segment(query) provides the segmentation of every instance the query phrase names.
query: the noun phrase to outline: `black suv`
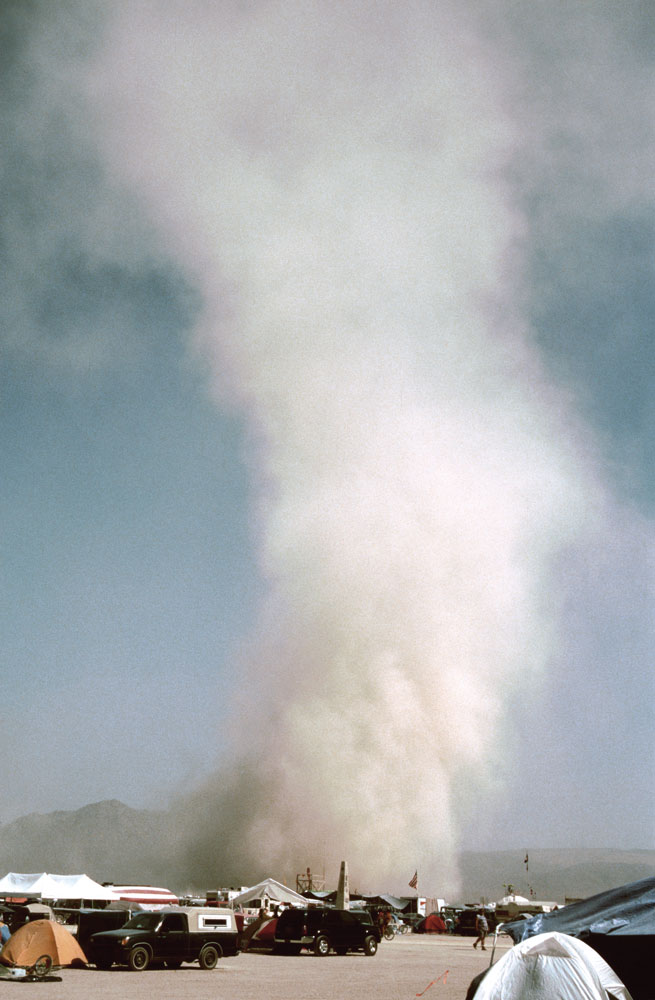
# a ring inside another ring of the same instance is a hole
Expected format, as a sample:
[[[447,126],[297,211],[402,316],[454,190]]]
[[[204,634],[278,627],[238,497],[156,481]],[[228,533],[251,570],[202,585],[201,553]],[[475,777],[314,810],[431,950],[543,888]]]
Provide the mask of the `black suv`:
[[[374,925],[368,912],[337,909],[295,908],[284,911],[277,920],[274,941],[274,951],[279,954],[298,954],[303,947],[314,951],[315,955],[326,956],[333,950],[340,955],[345,955],[349,951],[363,951],[365,955],[372,956],[376,954],[381,937],[379,928]]]

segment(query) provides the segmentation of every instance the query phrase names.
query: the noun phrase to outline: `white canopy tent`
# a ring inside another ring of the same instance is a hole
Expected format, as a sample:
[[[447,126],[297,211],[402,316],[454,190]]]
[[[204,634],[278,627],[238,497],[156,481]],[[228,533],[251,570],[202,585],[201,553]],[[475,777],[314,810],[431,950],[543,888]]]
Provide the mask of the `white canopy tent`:
[[[258,908],[269,903],[285,903],[297,906],[306,906],[308,901],[305,897],[271,878],[267,879],[233,897],[230,903],[232,907]]]
[[[496,902],[495,906],[499,908],[509,906],[513,904],[520,906],[525,905],[529,906],[530,902],[526,897],[515,894],[507,895]]]
[[[0,881],[0,895],[17,897],[34,896],[44,899],[64,901],[75,900],[111,902],[119,899],[118,895],[109,888],[98,883],[85,874],[73,875],[61,875],[44,873],[26,874],[9,872]]]

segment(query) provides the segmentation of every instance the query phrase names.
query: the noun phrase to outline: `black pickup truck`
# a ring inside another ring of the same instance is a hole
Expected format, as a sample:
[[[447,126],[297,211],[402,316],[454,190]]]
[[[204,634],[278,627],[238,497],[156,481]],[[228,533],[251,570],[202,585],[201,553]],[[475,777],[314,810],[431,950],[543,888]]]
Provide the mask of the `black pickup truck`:
[[[142,912],[135,915],[122,927],[93,934],[88,944],[87,959],[99,969],[109,969],[113,964],[126,965],[134,971],[144,971],[151,963],[164,964],[170,968],[179,968],[183,962],[199,962],[202,969],[214,969],[222,955],[236,955],[238,951],[238,934],[234,912],[228,908],[177,907],[163,909],[157,912]]]

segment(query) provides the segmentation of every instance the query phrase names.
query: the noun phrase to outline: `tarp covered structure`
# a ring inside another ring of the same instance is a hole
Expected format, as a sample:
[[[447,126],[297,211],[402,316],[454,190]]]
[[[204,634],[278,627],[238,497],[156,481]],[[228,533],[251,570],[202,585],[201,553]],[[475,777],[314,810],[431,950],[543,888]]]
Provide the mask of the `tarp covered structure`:
[[[411,910],[412,903],[416,900],[412,897],[397,897],[390,894],[380,894],[374,895],[359,894],[351,896],[351,909],[354,901],[362,905],[372,905],[388,907],[395,911],[404,912]],[[305,898],[333,904],[336,902],[336,890],[326,891],[309,890],[304,893]]]
[[[73,875],[61,875],[44,873],[25,874],[9,872],[0,881],[0,895],[16,897],[37,897],[62,901],[79,900],[111,901],[119,898],[110,889],[96,882],[85,874]]]
[[[652,957],[655,952],[655,875],[596,895],[551,912],[504,924],[502,929],[518,943],[548,931],[560,932],[583,940],[602,956],[621,978],[637,1000],[650,1000],[655,997],[655,975]]]
[[[87,965],[87,958],[73,935],[62,925],[52,920],[37,920],[26,924],[15,932],[6,943],[0,953],[0,962],[12,966],[31,966],[43,955],[50,955],[54,966]]]
[[[265,900],[274,904],[285,903],[297,906],[307,906],[307,898],[302,895],[271,878],[267,878],[256,885],[242,892],[233,898],[230,904],[233,908],[239,907],[259,907],[265,905]]]
[[[550,932],[533,937],[516,945],[478,979],[477,989],[468,992],[477,1000],[562,1000],[608,1000],[608,993],[618,1000],[631,1000],[628,990],[610,966],[591,948],[583,942],[565,934]]]

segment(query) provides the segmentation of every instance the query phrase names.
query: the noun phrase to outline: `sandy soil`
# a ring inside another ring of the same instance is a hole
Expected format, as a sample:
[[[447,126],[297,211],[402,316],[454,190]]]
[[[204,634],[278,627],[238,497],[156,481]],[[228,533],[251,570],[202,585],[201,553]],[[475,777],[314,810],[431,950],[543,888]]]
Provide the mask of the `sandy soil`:
[[[61,982],[1,983],[0,990],[18,990],[20,1000],[40,999],[76,1000],[103,997],[119,1000],[204,1000],[223,997],[233,1000],[370,1000],[414,1000],[422,992],[427,1000],[464,1000],[468,986],[473,977],[489,965],[493,940],[489,939],[487,951],[473,950],[471,937],[406,935],[381,944],[376,956],[370,958],[358,954],[320,958],[304,953],[298,956],[276,956],[265,953],[247,952],[222,961],[215,971],[203,971],[193,964],[174,971],[151,969],[138,973],[116,968],[109,971],[64,969],[59,971]],[[499,940],[495,960],[512,945],[507,937]]]

